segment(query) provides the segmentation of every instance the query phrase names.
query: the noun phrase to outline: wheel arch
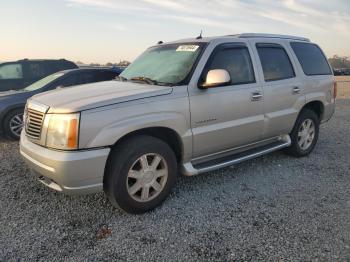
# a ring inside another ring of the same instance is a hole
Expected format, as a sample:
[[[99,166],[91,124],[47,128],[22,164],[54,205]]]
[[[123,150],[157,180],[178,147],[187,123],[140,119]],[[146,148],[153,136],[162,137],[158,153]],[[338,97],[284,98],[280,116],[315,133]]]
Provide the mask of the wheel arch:
[[[184,150],[184,148],[182,140],[179,134],[174,130],[170,128],[166,127],[157,126],[155,127],[148,127],[135,130],[124,135],[119,138],[112,146],[112,148],[116,148],[123,142],[134,137],[142,135],[146,135],[154,137],[159,139],[168,144],[170,147],[174,152],[178,163],[182,161]]]
[[[4,132],[5,128],[5,120],[8,115],[9,114],[14,111],[16,110],[23,109],[24,112],[25,105],[23,104],[18,104],[7,108],[8,109],[4,110],[0,116],[0,126],[2,131]]]
[[[315,112],[319,118],[320,122],[323,119],[325,107],[322,101],[318,100],[312,100],[314,101],[310,101],[304,105],[300,112],[304,110],[305,109],[309,109]],[[300,113],[299,114],[300,116]]]

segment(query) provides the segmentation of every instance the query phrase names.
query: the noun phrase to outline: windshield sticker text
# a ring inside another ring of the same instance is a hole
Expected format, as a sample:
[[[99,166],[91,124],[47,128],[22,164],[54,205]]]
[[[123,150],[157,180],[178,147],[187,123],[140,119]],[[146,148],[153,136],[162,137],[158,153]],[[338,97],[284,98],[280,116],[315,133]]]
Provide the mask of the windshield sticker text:
[[[183,45],[179,46],[176,50],[178,52],[195,52],[198,48],[200,46],[196,45]]]

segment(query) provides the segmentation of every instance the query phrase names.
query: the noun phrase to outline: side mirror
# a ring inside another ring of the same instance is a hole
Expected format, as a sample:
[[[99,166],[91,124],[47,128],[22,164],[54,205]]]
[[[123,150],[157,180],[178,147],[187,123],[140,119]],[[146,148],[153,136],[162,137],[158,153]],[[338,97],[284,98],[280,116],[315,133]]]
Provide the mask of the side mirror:
[[[222,69],[213,69],[215,70],[210,70],[207,74],[205,83],[204,83],[199,87],[203,88],[207,88],[221,86],[227,84],[231,83],[231,79],[229,74],[226,70]]]

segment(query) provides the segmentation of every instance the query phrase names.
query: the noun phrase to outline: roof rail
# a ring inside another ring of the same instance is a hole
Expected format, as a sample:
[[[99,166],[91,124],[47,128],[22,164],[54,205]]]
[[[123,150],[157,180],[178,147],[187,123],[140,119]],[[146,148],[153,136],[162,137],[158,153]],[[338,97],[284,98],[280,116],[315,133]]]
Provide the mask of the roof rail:
[[[241,38],[270,38],[287,39],[296,40],[310,42],[310,39],[302,37],[293,36],[289,35],[268,34],[257,33],[245,33],[237,35],[239,36],[237,37]]]

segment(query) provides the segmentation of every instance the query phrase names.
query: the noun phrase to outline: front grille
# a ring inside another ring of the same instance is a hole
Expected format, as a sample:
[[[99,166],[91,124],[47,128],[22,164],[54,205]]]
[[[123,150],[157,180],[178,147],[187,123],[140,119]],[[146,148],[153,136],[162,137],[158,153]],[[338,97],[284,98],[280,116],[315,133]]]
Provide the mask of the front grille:
[[[40,139],[41,132],[45,114],[41,112],[28,108],[26,114],[25,130],[27,135],[28,136],[34,139]]]

